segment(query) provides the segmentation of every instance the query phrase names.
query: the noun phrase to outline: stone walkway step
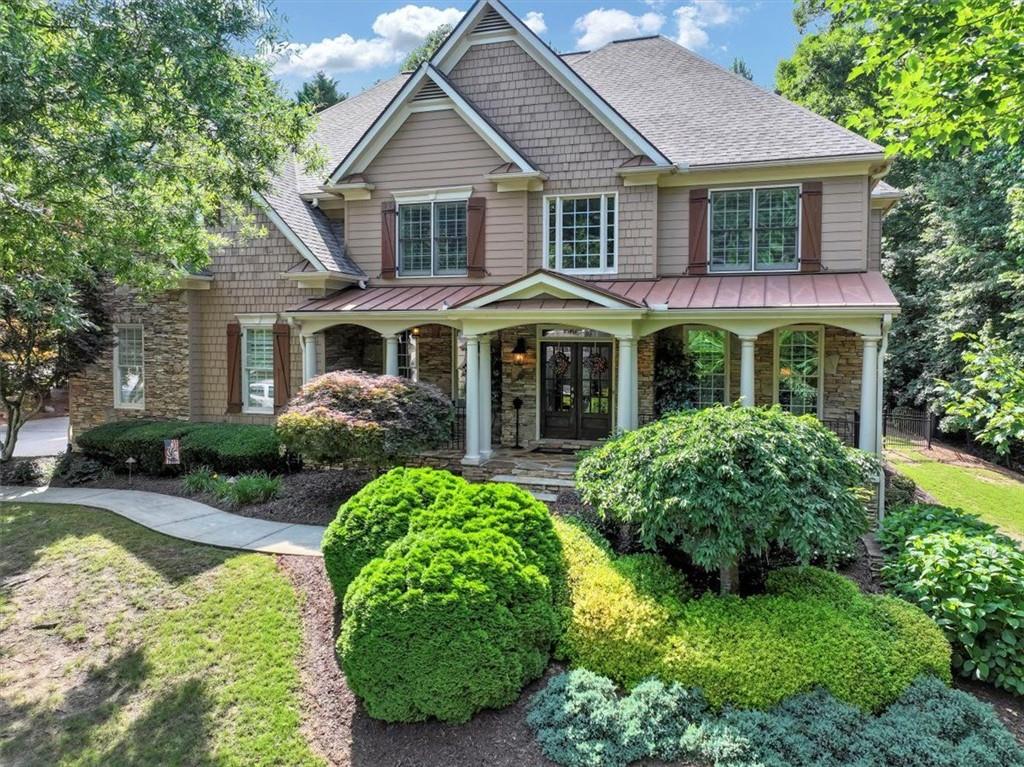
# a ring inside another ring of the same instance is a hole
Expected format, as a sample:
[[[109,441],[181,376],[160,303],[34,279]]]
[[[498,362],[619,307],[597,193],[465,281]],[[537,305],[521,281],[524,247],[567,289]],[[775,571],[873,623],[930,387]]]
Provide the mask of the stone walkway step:
[[[570,489],[575,486],[574,480],[561,478],[511,474],[500,474],[492,477],[492,481],[497,482],[506,482],[520,485],[550,487],[565,488]]]
[[[15,487],[0,485],[0,502],[72,504],[100,508],[117,514],[153,530],[176,538],[219,547],[271,553],[321,557],[320,544],[326,527],[286,523],[251,518],[223,511],[195,501],[168,495],[142,491],[89,488]]]

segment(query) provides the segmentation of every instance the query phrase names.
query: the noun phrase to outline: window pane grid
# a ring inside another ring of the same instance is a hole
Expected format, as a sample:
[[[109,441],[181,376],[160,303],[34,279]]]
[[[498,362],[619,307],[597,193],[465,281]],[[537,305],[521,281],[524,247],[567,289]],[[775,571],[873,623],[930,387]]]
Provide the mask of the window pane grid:
[[[245,363],[244,372],[246,408],[272,411],[274,394],[273,369],[273,334],[269,328],[247,328],[245,332]]]
[[[436,273],[458,273],[465,272],[467,268],[467,205],[462,202],[449,202],[435,204],[435,227]]]
[[[710,213],[709,236],[709,266],[712,271],[788,270],[798,267],[799,206],[800,194],[799,187],[793,187],[712,191],[709,197]]]
[[[431,203],[421,204],[402,205],[399,209],[399,232],[400,272],[404,274],[431,274]]]
[[[818,395],[820,380],[820,333],[816,330],[780,330],[779,335],[779,402],[783,409],[796,414],[818,414]]]
[[[797,187],[784,188],[763,189],[757,191],[756,240],[756,266],[763,268],[794,268],[797,262],[798,193]]]
[[[695,404],[699,409],[719,403],[723,404],[727,401],[726,378],[726,332],[706,329],[694,329],[687,333],[687,348],[693,371],[692,379]]]
[[[549,268],[570,271],[601,271],[614,268],[616,253],[616,199],[614,195],[605,196],[553,198],[547,201],[546,216],[546,262]]]
[[[752,215],[751,202],[752,194],[750,190],[733,190],[735,191],[713,192],[710,197],[711,213],[711,265],[725,270],[749,268],[751,251],[751,237]]]
[[[144,401],[144,366],[143,329],[139,327],[123,327],[117,329],[117,373],[116,404],[130,406],[141,406]]]

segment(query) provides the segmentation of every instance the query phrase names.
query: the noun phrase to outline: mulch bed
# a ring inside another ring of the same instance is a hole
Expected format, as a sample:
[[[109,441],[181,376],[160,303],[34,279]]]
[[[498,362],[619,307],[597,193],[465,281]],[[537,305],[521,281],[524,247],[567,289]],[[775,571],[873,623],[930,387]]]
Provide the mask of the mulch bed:
[[[349,689],[335,657],[334,649],[338,625],[333,595],[320,558],[278,556],[279,566],[287,573],[296,589],[305,595],[302,608],[303,648],[300,666],[303,682],[303,703],[306,735],[317,750],[332,765],[339,767],[354,765],[361,767],[450,767],[454,765],[500,767],[546,767],[553,764],[543,756],[525,720],[529,697],[545,683],[542,679],[529,686],[515,704],[499,711],[480,712],[467,724],[453,725],[433,721],[410,724],[388,724],[369,718]],[[552,667],[547,674],[557,673],[558,667]]]

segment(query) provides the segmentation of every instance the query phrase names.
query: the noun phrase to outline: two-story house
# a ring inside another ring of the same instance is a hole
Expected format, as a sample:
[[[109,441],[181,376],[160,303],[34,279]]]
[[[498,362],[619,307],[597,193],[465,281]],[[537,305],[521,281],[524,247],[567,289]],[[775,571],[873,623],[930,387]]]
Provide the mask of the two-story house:
[[[235,241],[214,254],[209,270],[145,305],[121,298],[113,353],[71,384],[72,427],[79,429],[116,416],[269,422],[303,381],[330,369],[361,369],[435,382],[464,408],[464,463],[484,464],[497,446],[572,444],[634,427],[654,413],[655,342],[658,334],[672,334],[690,350],[697,403],[779,404],[791,411],[858,426],[851,438],[868,450],[878,450],[882,361],[887,330],[899,305],[880,273],[881,219],[900,194],[880,180],[889,167],[882,148],[659,37],[624,40],[592,51],[558,55],[497,0],[479,0],[428,62],[321,112],[314,138],[329,155],[327,175],[311,176],[289,163],[256,205],[266,236]]]

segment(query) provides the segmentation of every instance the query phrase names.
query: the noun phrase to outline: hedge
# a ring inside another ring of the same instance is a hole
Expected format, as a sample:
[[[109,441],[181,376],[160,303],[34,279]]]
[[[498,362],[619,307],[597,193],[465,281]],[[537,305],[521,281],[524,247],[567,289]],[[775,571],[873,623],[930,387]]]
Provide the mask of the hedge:
[[[451,529],[432,529],[404,537],[363,568],[349,586],[344,602],[345,620],[337,643],[347,681],[372,717],[390,721],[419,721],[432,717],[451,722],[467,721],[477,710],[507,706],[518,698],[522,686],[543,673],[558,626],[549,583],[514,540],[495,531],[466,533]]]
[[[573,666],[589,668],[629,688],[648,676],[702,689],[711,705],[768,708],[791,695],[821,685],[838,698],[868,712],[880,709],[897,699],[917,675],[927,672],[949,679],[950,647],[940,631],[923,612],[896,598],[863,595],[848,586],[843,576],[816,569],[780,571],[768,580],[769,593],[745,598],[708,596],[689,601],[674,572],[658,558],[615,557],[586,527],[574,521],[556,520],[555,527],[566,553],[567,575],[572,602],[571,615],[558,650]]]
[[[648,679],[626,695],[620,696],[611,680],[581,669],[557,675],[531,699],[527,720],[547,758],[567,767],[621,767],[640,759],[695,762],[725,767],[1022,767],[1024,752],[990,707],[967,693],[950,689],[935,677],[921,676],[879,717],[869,716],[820,689],[792,697],[769,711],[729,710],[718,717],[708,710],[700,691]]]
[[[468,486],[465,480],[448,472],[424,468],[409,469],[400,467],[390,471],[367,484],[341,506],[336,517],[327,528],[322,543],[325,568],[338,601],[342,601],[349,585],[363,567],[374,558],[380,556],[390,544],[405,536],[409,529],[409,519],[414,512],[430,507],[438,495]]]
[[[107,423],[84,432],[76,438],[78,446],[86,455],[121,470],[125,469],[125,460],[129,457],[136,458],[138,470],[148,474],[178,474],[205,466],[224,473],[236,473],[256,470],[283,471],[295,462],[283,454],[273,427],[260,425],[131,420]],[[164,466],[164,439],[181,439],[181,465]]]
[[[1024,693],[1024,554],[1014,541],[998,533],[993,526],[959,509],[922,504],[895,509],[883,521],[879,535],[886,557],[882,571],[883,579],[900,596],[924,610],[945,632],[953,647],[953,666],[961,675],[986,681],[1020,695]]]

